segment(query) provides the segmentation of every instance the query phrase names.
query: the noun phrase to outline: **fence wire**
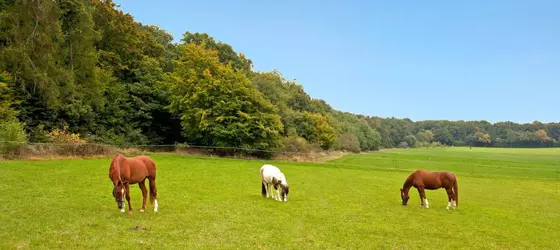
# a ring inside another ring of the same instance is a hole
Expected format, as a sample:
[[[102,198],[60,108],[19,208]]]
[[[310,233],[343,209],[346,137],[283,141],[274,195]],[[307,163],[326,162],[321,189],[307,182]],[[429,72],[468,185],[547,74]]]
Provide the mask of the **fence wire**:
[[[147,144],[125,145],[112,144],[98,143],[54,143],[28,142],[6,141],[0,141],[0,149],[12,145],[46,146],[76,147],[83,146],[92,146],[113,148],[128,149],[140,149],[171,148],[173,151],[179,149],[196,149],[219,150],[229,150],[246,152],[267,153],[278,154],[301,155],[305,155],[310,152],[291,151],[285,150],[269,150],[249,148],[236,147],[228,146],[206,146],[202,145],[180,144]]]

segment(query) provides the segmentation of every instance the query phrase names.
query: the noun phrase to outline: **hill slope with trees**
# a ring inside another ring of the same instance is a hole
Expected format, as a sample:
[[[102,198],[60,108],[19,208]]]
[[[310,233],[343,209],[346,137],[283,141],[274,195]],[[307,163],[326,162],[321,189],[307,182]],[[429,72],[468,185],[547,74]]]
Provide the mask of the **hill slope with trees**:
[[[242,53],[236,52],[230,45],[216,40],[208,34],[185,32],[179,43],[173,43],[173,37],[161,28],[136,22],[132,16],[123,12],[111,1],[93,1],[71,0],[41,1],[0,0],[0,141],[52,142],[55,133],[66,133],[86,142],[122,145],[187,143],[193,145],[307,152],[316,149],[358,151],[376,150],[380,148],[430,146],[439,144],[510,147],[547,147],[560,146],[560,123],[542,123],[520,124],[505,122],[493,124],[483,121],[412,121],[408,119],[369,117],[335,110],[323,100],[311,98],[297,82],[285,79],[279,71],[257,72],[253,70],[253,62]]]

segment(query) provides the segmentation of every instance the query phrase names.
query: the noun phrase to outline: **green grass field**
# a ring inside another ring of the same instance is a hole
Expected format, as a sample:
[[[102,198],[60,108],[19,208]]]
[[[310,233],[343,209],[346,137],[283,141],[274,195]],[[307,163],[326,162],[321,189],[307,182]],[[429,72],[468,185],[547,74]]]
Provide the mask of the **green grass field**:
[[[402,149],[352,155],[320,164],[281,162],[272,162],[285,173],[291,187],[289,201],[282,203],[261,197],[259,167],[267,161],[239,160],[159,154],[152,155],[158,167],[159,212],[154,214],[152,206],[140,214],[141,194],[136,184],[131,191],[134,213],[129,215],[118,210],[111,194],[112,184],[108,177],[109,159],[24,161],[0,161],[0,245],[2,249],[27,248],[103,249],[124,248],[174,249],[178,248],[227,249],[306,249],[310,248],[377,249],[560,249],[560,182],[557,171],[560,166],[560,149],[526,149],[443,148],[439,149]],[[457,173],[459,184],[459,209],[446,211],[447,199],[444,190],[426,191],[430,209],[421,209],[417,191],[413,188],[408,206],[401,206],[399,190],[405,178],[413,169],[448,170]]]

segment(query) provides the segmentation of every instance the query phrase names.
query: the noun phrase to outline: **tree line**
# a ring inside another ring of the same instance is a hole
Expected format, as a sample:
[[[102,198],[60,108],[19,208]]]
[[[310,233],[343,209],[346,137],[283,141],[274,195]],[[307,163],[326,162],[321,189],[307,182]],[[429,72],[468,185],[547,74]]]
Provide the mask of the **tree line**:
[[[310,97],[297,82],[284,78],[280,71],[258,72],[253,70],[253,62],[242,53],[237,52],[229,44],[216,40],[208,34],[185,32],[177,44],[168,32],[156,26],[137,23],[132,16],[123,12],[110,0],[64,0],[46,1],[0,0],[0,141],[52,142],[59,134],[67,134],[79,141],[122,145],[187,143],[193,145],[273,150],[277,149],[304,152],[333,149],[357,152],[382,148],[445,145],[506,146],[517,147],[546,147],[557,146],[560,139],[560,124],[528,124],[449,121],[426,121],[414,122],[408,119],[369,117],[335,110],[323,100]]]
[[[522,147],[526,148],[539,147],[560,147],[560,123],[542,123],[538,121],[522,124],[511,122],[498,122],[493,124],[486,121],[450,121],[444,120],[418,121],[414,122],[409,119],[405,119],[370,117],[366,117],[368,124],[380,132],[382,139],[381,145],[388,148],[395,147],[400,147],[440,145],[495,147]]]

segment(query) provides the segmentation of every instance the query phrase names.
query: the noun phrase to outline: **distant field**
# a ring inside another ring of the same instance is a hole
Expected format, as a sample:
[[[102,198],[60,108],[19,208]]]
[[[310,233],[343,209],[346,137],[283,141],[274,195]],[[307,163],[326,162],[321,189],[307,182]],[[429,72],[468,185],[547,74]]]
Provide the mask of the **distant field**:
[[[560,180],[557,172],[560,165],[560,149],[515,149],[457,148],[402,149],[352,155],[320,164],[281,162],[272,162],[283,170],[291,187],[289,202],[285,203],[262,199],[260,192],[259,168],[266,161],[253,161],[157,154],[153,155],[158,167],[159,212],[155,215],[152,208],[140,214],[141,195],[137,185],[131,191],[134,215],[123,214],[118,210],[111,194],[112,185],[108,177],[109,159],[30,161],[0,161],[0,248],[63,248],[67,249],[98,248],[148,248],[163,249],[178,248],[217,249],[229,248],[304,249],[308,248],[379,249],[505,249],[560,249]],[[414,169],[453,170],[459,178],[459,210],[445,210],[447,203],[445,190],[426,191],[430,204],[430,209],[420,209],[417,191],[413,188],[408,207],[400,204],[399,189],[407,175]]]

